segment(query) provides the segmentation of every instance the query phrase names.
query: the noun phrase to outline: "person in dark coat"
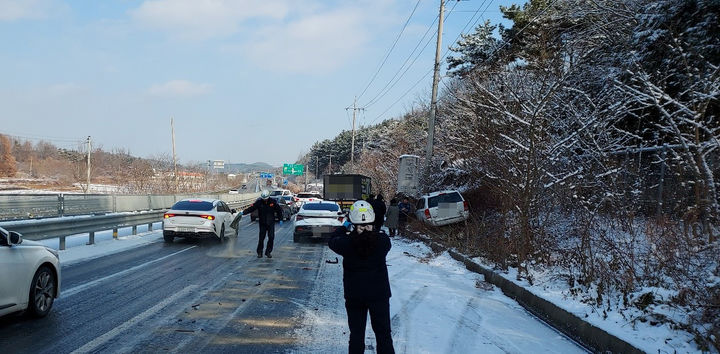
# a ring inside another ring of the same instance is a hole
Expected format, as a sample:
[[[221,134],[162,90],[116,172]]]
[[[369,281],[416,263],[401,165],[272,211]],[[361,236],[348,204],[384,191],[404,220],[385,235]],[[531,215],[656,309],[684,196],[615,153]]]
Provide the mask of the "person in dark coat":
[[[367,318],[369,311],[372,326],[376,339],[376,348],[378,354],[394,353],[391,331],[389,304],[391,293],[386,262],[386,257],[391,247],[390,239],[384,232],[372,230],[375,217],[372,206],[365,201],[357,201],[351,206],[349,218],[354,230],[348,233],[346,228],[340,227],[329,241],[329,247],[335,252],[343,257],[343,280],[345,303],[350,331],[349,348],[349,354],[363,353],[365,349],[365,333]]]
[[[377,231],[381,231],[383,225],[385,221],[385,216],[387,209],[383,196],[379,193],[371,204],[374,210],[375,216],[374,229]]]
[[[398,227],[397,234],[400,235],[405,233],[405,229],[407,224],[408,217],[413,214],[413,206],[409,203],[408,198],[403,198],[402,202],[398,204],[399,212],[398,223]]]
[[[243,210],[242,214],[246,215],[251,213],[256,210],[258,211],[259,236],[257,250],[257,257],[262,259],[265,235],[267,234],[268,239],[267,246],[265,249],[265,256],[268,258],[272,258],[271,254],[273,250],[275,228],[275,221],[276,215],[279,216],[281,226],[283,222],[282,219],[283,212],[277,201],[269,197],[269,191],[263,190],[259,199],[249,207]]]

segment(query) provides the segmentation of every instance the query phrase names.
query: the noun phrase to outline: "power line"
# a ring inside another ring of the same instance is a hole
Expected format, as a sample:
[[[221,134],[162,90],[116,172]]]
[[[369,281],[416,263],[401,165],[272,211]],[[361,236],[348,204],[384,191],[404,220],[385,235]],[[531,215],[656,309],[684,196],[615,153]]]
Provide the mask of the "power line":
[[[40,141],[47,141],[67,143],[80,143],[84,141],[81,139],[77,139],[67,138],[55,137],[35,135],[21,135],[12,133],[8,133],[0,132],[0,134],[17,139],[31,140]]]
[[[490,59],[502,49],[516,38],[526,29],[546,12],[557,0],[553,0],[536,15],[519,31],[514,34],[508,41],[504,41],[502,45],[495,49],[488,57],[486,61]],[[384,111],[374,119],[369,125],[369,126],[373,124],[387,112],[396,104],[401,100],[414,88],[424,79],[434,71],[431,69],[425,74],[406,91]],[[482,14],[484,14],[491,4],[490,2]],[[444,57],[449,53],[449,48]],[[447,88],[447,85],[443,85]],[[451,8],[451,12],[453,11]]]
[[[381,63],[377,70],[370,80],[365,88],[362,92],[356,99],[360,99],[374,81],[377,76],[389,57],[403,33],[415,12],[421,0],[418,0],[409,16],[405,22],[401,30],[398,34],[390,49],[388,51],[385,57]]]
[[[422,49],[418,53],[409,65],[405,67],[408,62],[413,56],[417,49],[423,42],[428,33],[434,28],[434,23],[438,20],[439,16],[438,14],[431,24],[418,42],[418,43],[408,56],[404,62],[384,87],[366,104],[362,107],[367,108],[376,103],[380,99],[384,97],[405,75],[435,37],[435,34],[428,39]],[[460,1],[456,1],[451,10],[455,8]],[[403,74],[400,74],[401,70]]]

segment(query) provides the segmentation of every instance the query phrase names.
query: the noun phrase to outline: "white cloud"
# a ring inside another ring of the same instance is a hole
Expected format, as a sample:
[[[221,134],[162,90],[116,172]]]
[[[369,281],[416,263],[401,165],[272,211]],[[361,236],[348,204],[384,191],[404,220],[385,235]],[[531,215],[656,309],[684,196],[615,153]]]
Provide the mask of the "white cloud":
[[[147,91],[148,94],[156,96],[194,96],[206,94],[211,91],[211,85],[202,83],[195,83],[184,80],[174,80],[161,84],[152,85]]]
[[[237,32],[241,23],[254,18],[282,18],[288,13],[288,6],[284,0],[263,1],[247,0],[147,0],[137,8],[130,11],[130,15],[135,21],[144,26],[168,32],[173,36],[184,38],[197,39],[231,35]]]
[[[259,66],[272,71],[305,72],[331,71],[343,65],[346,60],[360,51],[369,38],[369,31],[363,21],[364,17],[361,12],[345,9],[308,16],[282,25],[268,26],[258,31],[245,45],[247,56]]]
[[[49,17],[49,15],[57,11],[62,7],[55,0],[0,0],[0,21],[11,21],[25,19],[43,19]]]
[[[59,96],[73,94],[78,92],[84,89],[84,87],[76,83],[72,82],[68,82],[66,83],[61,83],[52,85],[48,87],[48,93],[54,96]]]

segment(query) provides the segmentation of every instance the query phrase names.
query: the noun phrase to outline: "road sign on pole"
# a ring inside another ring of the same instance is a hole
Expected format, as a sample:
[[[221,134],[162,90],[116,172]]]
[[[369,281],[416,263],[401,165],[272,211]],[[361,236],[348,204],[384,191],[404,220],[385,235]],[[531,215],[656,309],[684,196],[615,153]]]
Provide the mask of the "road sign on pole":
[[[283,175],[303,175],[304,173],[305,166],[301,164],[284,164],[283,167]]]

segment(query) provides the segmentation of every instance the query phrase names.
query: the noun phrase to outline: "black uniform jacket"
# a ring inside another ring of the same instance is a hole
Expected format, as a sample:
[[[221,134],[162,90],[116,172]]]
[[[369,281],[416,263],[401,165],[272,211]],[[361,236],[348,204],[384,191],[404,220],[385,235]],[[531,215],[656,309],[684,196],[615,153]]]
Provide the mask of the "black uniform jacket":
[[[275,215],[279,215],[281,220],[283,212],[281,208],[278,204],[277,201],[271,198],[264,199],[259,199],[249,207],[243,211],[244,216],[249,214],[256,210],[258,211],[258,222],[266,226],[270,226],[275,224]]]
[[[375,248],[369,256],[365,258],[361,257],[354,248],[351,242],[352,235],[347,234],[345,227],[340,227],[329,241],[329,247],[338,254],[343,256],[343,274],[344,294],[346,299],[371,300],[387,299],[391,297],[391,293],[386,262],[386,256],[391,248],[389,237],[383,232],[376,232],[378,236],[378,241]]]

